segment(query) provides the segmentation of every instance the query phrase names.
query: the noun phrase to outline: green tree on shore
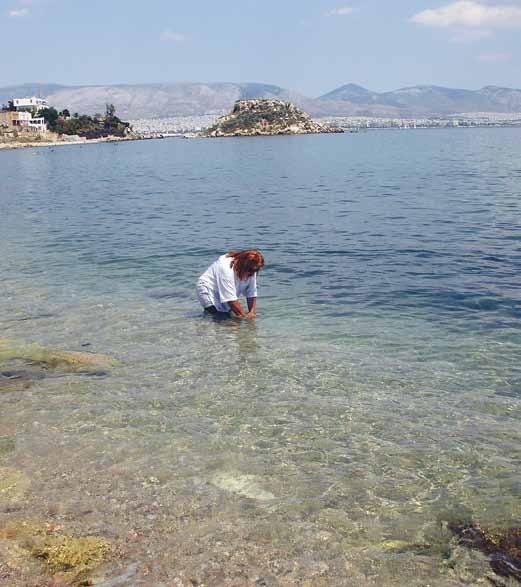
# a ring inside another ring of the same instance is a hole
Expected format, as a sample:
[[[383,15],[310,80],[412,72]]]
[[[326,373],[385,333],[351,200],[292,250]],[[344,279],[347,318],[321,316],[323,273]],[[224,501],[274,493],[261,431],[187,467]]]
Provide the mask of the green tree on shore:
[[[44,118],[47,125],[48,129],[53,131],[56,129],[57,121],[59,117],[58,111],[53,107],[49,107],[39,110],[39,116]]]
[[[92,117],[87,115],[80,115],[76,113],[71,117],[70,111],[66,108],[59,112],[53,107],[42,109],[39,114],[46,121],[48,129],[60,134],[71,135],[77,135],[89,138],[97,138],[109,136],[124,136],[130,124],[120,120],[115,114],[115,108],[113,104],[107,104],[105,115],[98,114]]]

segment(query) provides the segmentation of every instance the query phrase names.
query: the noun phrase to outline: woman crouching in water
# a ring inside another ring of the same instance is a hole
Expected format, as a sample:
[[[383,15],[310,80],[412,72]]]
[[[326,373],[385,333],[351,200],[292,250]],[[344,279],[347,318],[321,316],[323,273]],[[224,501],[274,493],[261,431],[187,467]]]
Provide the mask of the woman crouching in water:
[[[256,317],[257,274],[264,265],[264,258],[258,250],[244,250],[237,252],[231,251],[219,257],[199,278],[197,284],[197,293],[199,301],[205,311],[213,314],[233,312],[236,316],[246,319],[252,319]],[[245,312],[239,300],[242,295],[246,298],[249,311]]]

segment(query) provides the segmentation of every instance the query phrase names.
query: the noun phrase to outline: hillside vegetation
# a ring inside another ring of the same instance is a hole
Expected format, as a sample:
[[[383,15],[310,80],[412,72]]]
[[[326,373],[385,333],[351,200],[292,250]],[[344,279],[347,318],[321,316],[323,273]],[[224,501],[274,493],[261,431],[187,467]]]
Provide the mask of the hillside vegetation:
[[[115,115],[115,107],[111,104],[107,104],[104,116],[99,114],[93,116],[76,114],[71,115],[68,109],[65,109],[60,112],[53,107],[45,108],[39,111],[38,115],[44,118],[50,131],[63,135],[76,135],[89,139],[93,139],[111,136],[116,136],[123,137],[129,131],[129,123],[124,122]]]

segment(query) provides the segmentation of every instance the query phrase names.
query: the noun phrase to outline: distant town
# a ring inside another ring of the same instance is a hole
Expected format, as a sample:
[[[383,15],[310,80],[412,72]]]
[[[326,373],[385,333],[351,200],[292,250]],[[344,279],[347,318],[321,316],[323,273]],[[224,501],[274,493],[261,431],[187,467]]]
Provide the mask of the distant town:
[[[160,135],[164,137],[175,136],[199,132],[213,125],[218,118],[226,114],[226,111],[216,113],[197,116],[188,116],[172,117],[149,119],[139,119],[129,120],[130,125],[135,133],[145,136]]]
[[[347,131],[355,131],[377,129],[409,129],[467,127],[502,127],[521,126],[521,114],[489,113],[470,113],[444,117],[404,118],[356,117],[328,117],[314,118],[318,122],[340,127]],[[129,121],[133,131],[144,136],[159,135],[167,137],[199,132],[214,124],[218,117],[227,113],[224,112],[200,116],[194,116],[148,119],[137,119]]]
[[[521,113],[516,114],[504,113],[466,113],[442,117],[408,118],[350,117],[326,117],[319,120],[337,125],[346,130],[381,129],[409,129],[432,128],[473,127],[486,127],[521,126]]]

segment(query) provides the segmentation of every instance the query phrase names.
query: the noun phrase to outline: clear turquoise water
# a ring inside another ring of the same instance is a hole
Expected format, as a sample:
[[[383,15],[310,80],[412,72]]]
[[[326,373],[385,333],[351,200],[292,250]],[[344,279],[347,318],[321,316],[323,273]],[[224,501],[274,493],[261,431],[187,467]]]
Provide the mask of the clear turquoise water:
[[[0,509],[1,520],[28,517],[57,520],[78,533],[103,535],[119,545],[119,555],[104,571],[110,578],[131,562],[139,564],[128,585],[185,585],[191,576],[208,585],[298,585],[457,585],[476,580],[489,570],[479,554],[457,548],[445,525],[456,515],[485,524],[509,526],[521,520],[521,277],[521,132],[517,129],[459,129],[272,138],[150,141],[0,152],[0,316],[1,336],[56,348],[100,352],[120,359],[120,366],[93,376],[50,371],[25,390],[0,392],[0,437],[15,439],[16,449],[0,457],[0,465],[21,471],[32,480],[24,500]],[[196,278],[216,256],[230,248],[258,247],[266,256],[256,323],[215,322],[202,316],[193,291]],[[4,371],[21,365],[1,364]]]

